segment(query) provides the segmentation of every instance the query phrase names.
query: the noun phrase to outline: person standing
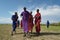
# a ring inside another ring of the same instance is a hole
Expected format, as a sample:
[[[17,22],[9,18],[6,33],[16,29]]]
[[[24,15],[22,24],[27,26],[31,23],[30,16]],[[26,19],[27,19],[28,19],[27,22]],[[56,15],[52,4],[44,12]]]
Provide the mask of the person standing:
[[[28,26],[29,32],[31,32],[32,34],[33,24],[33,18],[32,13],[31,11],[29,15]]]
[[[47,22],[47,28],[49,28],[49,24],[50,24],[48,19]]]
[[[12,34],[11,34],[12,36],[14,31],[16,34],[16,29],[17,25],[18,15],[16,11],[14,16],[13,14],[11,20],[12,18],[12,26],[13,30],[12,28]]]
[[[36,33],[39,34],[41,30],[40,24],[41,20],[41,14],[39,13],[39,9],[37,9],[37,12],[35,16],[35,21],[36,29]]]
[[[22,19],[22,23],[24,31],[24,37],[27,36],[28,32],[28,23],[29,13],[26,9],[26,7],[23,8],[24,10],[21,14],[22,17],[23,15]]]

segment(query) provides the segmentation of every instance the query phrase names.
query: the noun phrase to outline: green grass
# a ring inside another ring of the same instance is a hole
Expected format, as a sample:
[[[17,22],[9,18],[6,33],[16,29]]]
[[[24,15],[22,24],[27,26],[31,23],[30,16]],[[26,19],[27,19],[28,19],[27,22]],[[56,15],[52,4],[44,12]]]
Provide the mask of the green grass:
[[[11,26],[13,25],[7,24],[0,24],[0,40],[9,40],[10,36],[11,38],[11,33],[12,27]],[[60,26],[51,26],[48,28],[45,26],[41,26],[41,32],[42,30],[45,31],[49,31],[60,32]],[[35,30],[35,29],[34,28],[34,30]],[[43,40],[43,39],[42,38],[42,40]]]
[[[41,26],[41,27],[45,32],[45,30],[50,31],[55,31],[58,32],[56,31],[60,32],[60,26],[49,26],[49,28],[48,28],[45,26]]]

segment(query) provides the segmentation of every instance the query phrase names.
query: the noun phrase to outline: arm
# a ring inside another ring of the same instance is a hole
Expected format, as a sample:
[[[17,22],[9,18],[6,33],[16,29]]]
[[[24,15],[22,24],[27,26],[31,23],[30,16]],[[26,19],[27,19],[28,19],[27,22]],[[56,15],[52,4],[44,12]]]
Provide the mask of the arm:
[[[20,16],[23,16],[23,12],[22,12]]]
[[[40,20],[41,23],[41,13],[39,18]]]
[[[11,20],[14,20],[13,16],[12,15]]]

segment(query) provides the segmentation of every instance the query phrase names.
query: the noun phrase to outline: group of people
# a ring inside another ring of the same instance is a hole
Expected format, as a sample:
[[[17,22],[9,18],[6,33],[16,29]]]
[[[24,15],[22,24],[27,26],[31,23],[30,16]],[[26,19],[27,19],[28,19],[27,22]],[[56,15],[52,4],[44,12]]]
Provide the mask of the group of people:
[[[21,23],[21,27],[22,27],[24,32],[24,36],[26,36],[30,34],[30,32],[31,34],[34,26],[35,25],[37,35],[38,34],[39,34],[41,30],[40,26],[41,18],[41,13],[40,15],[39,10],[38,8],[34,17],[32,16],[32,12],[27,11],[25,6],[23,9],[24,10],[21,14],[20,16],[22,17]],[[14,16],[13,14],[11,20],[12,18],[12,28],[13,26],[12,34],[12,36],[14,31],[16,34],[16,28],[18,24],[18,15],[16,11]],[[35,20],[33,20],[34,18]],[[32,22],[34,21],[34,23]]]

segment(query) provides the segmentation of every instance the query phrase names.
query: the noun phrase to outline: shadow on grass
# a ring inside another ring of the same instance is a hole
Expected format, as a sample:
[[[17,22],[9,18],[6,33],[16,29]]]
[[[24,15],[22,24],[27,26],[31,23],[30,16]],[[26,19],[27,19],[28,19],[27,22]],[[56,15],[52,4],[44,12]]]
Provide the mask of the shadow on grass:
[[[60,35],[60,33],[55,32],[57,33],[51,32],[43,32],[39,33],[39,34],[38,36],[35,32],[30,35],[33,37],[39,36],[43,36],[46,35],[44,36],[51,35]]]
[[[20,33],[16,33],[16,35],[25,34],[22,32]]]
[[[39,34],[38,36],[36,32],[34,32],[30,34],[32,38],[33,37],[42,36],[46,35],[44,36],[51,35],[60,35],[60,33],[54,32],[43,32],[39,33]],[[25,34],[22,32],[20,33],[16,33],[16,35]]]

